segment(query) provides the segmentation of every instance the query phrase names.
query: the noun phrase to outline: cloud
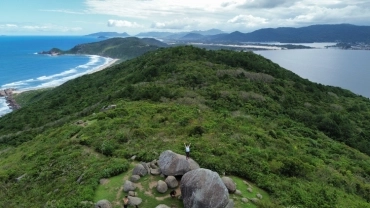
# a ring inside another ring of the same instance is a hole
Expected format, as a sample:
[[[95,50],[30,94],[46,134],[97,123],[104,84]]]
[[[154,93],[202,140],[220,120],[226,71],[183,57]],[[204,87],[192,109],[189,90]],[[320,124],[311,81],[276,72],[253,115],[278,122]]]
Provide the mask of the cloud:
[[[162,30],[203,30],[217,27],[222,30],[231,32],[237,30],[247,32],[264,27],[300,27],[315,24],[327,24],[348,23],[355,24],[370,25],[370,4],[369,0],[267,0],[188,0],[184,1],[162,0],[83,0],[86,7],[86,13],[91,14],[108,15],[112,18],[123,19],[120,23],[112,23],[111,27],[120,25],[135,30],[135,23],[145,30],[155,29]]]
[[[124,20],[114,20],[110,19],[112,20],[108,20],[108,27],[124,27],[135,28],[139,28],[144,27],[140,25],[135,22],[131,22]]]
[[[75,32],[80,31],[83,29],[79,27],[67,27],[58,25],[48,24],[41,25],[37,24],[30,24],[28,23],[24,24],[18,23],[20,24],[8,23],[6,24],[0,24],[0,29],[5,30],[3,31],[22,32],[26,32],[24,33],[31,32]]]
[[[238,5],[242,8],[269,8],[284,7],[289,6],[287,7],[294,5],[295,2],[299,2],[296,0],[246,0],[242,4]]]
[[[251,15],[239,15],[227,21],[228,23],[241,24],[247,26],[251,26],[251,27],[263,24],[267,24],[268,23],[267,19],[259,17],[255,17]]]
[[[41,10],[39,11],[48,12],[54,12],[59,13],[74,14],[87,14],[84,12],[79,12],[67,10],[59,9],[55,10]]]
[[[179,20],[180,19],[171,20],[173,21],[161,22],[157,22],[152,24],[151,27],[157,29],[176,29],[174,30],[185,29],[195,27],[200,23],[195,20],[187,18],[186,18]]]

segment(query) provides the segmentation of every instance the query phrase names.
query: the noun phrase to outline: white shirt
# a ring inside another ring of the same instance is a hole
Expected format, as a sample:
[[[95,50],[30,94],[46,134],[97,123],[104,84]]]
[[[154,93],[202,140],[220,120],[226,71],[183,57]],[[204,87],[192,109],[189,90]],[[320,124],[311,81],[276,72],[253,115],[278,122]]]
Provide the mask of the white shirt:
[[[190,152],[190,147],[188,146],[186,146],[185,150],[186,148],[186,152]]]

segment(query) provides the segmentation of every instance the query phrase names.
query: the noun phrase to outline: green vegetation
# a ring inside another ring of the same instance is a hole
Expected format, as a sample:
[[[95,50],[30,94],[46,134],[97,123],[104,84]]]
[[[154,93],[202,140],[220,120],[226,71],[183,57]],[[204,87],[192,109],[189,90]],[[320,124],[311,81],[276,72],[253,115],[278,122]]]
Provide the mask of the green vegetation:
[[[248,181],[268,193],[269,202],[257,204],[258,207],[367,207],[370,200],[370,128],[370,103],[368,99],[339,88],[312,83],[251,52],[211,51],[187,46],[157,50],[99,72],[72,80],[59,87],[28,97],[29,103],[19,110],[0,118],[0,207],[42,207],[46,205],[58,207],[83,207],[82,201],[94,201],[100,179],[123,174],[130,168],[127,159],[135,154],[139,160],[150,161],[157,158],[162,151],[169,149],[182,154],[184,141],[192,143],[192,156],[201,166],[228,175],[233,175]],[[109,110],[108,105],[117,105]]]
[[[71,49],[62,53],[71,54],[84,54],[97,55],[120,59],[125,60],[131,59],[141,55],[149,51],[153,51],[161,47],[165,47],[168,45],[157,40],[149,38],[144,38],[142,39],[134,37],[121,38],[117,38],[112,38],[102,41],[92,43],[82,44],[78,45]]]

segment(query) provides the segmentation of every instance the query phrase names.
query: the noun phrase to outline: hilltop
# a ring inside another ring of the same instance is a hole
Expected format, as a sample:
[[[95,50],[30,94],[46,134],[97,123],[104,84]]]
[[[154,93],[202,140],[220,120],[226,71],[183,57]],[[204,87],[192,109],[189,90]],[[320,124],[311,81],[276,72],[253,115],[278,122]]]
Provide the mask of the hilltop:
[[[152,161],[163,151],[169,149],[179,153],[183,152],[183,142],[192,142],[192,156],[201,166],[223,174],[235,176],[248,181],[268,193],[270,200],[259,204],[258,207],[367,207],[370,199],[370,152],[368,148],[370,144],[370,101],[345,89],[313,83],[252,52],[210,51],[189,46],[157,49],[93,74],[82,76],[53,89],[39,92],[27,97],[28,101],[21,109],[0,118],[0,181],[2,189],[0,207],[83,207],[82,202],[91,201],[95,202],[99,179],[110,178],[128,172],[130,165],[129,159],[135,155],[138,161]]]
[[[122,61],[134,58],[143,54],[150,51],[156,50],[161,47],[167,47],[167,44],[152,38],[144,38],[128,37],[124,38],[116,37],[97,42],[81,44],[77,45],[69,50],[64,51],[56,48],[46,51],[41,52],[38,54],[55,54],[59,55],[64,54],[81,54],[96,55],[118,59]]]

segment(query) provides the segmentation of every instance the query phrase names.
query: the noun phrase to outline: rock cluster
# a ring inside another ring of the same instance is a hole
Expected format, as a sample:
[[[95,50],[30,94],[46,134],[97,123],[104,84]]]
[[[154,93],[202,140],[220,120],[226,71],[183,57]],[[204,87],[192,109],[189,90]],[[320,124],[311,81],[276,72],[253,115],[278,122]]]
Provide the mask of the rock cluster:
[[[5,97],[6,99],[6,101],[10,109],[16,110],[20,108],[20,105],[18,104],[17,103],[13,97],[13,93],[14,89],[6,89],[4,90],[0,90],[0,97]]]
[[[231,178],[227,177],[221,178],[217,173],[207,169],[201,168],[199,166],[194,160],[190,159],[187,160],[185,156],[175,153],[170,150],[168,150],[161,153],[159,159],[148,163],[142,162],[136,165],[129,180],[126,180],[123,185],[123,191],[128,193],[129,199],[129,204],[133,206],[138,205],[142,203],[142,199],[137,196],[135,183],[140,181],[140,178],[148,174],[157,175],[161,175],[166,179],[157,181],[156,190],[160,193],[166,193],[170,189],[175,189],[179,187],[179,182],[177,178],[181,177],[180,186],[181,193],[177,193],[177,198],[183,201],[185,208],[234,208],[234,201],[229,199],[229,193],[233,193],[236,192],[236,187]],[[156,207],[159,208],[165,208],[169,206],[161,204]]]

